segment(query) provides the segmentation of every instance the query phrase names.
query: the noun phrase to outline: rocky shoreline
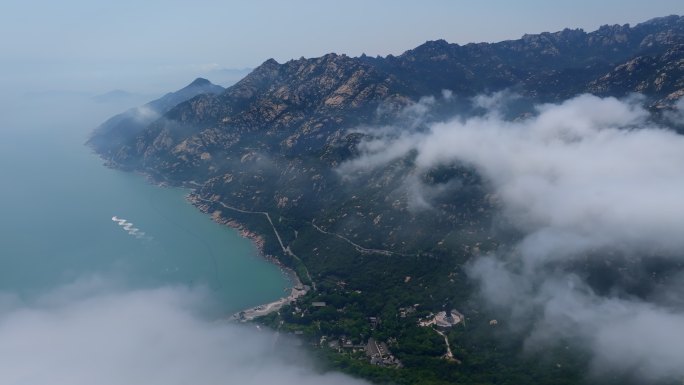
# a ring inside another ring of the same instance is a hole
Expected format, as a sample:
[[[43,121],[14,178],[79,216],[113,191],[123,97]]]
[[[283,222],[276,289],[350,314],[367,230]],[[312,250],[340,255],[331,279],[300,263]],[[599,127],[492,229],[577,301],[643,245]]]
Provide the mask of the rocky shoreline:
[[[309,291],[309,287],[303,284],[300,278],[293,269],[285,265],[275,256],[265,253],[265,241],[264,237],[254,232],[249,230],[241,223],[236,220],[224,216],[221,210],[212,210],[210,205],[206,201],[201,199],[197,193],[193,192],[186,196],[186,200],[198,209],[204,213],[211,216],[212,220],[219,224],[224,225],[236,230],[241,237],[248,239],[254,244],[257,249],[259,256],[271,263],[275,264],[292,282],[292,288],[289,295],[272,302],[256,306],[252,308],[241,311],[231,316],[229,320],[238,320],[244,322],[253,320],[255,318],[266,315],[272,312],[277,311],[284,305],[292,302],[304,295]]]
[[[265,254],[264,249],[265,242],[264,238],[260,235],[247,229],[243,224],[233,219],[223,216],[223,212],[220,210],[211,211],[210,205],[204,201],[200,199],[196,193],[191,193],[185,197],[187,201],[204,213],[210,215],[214,222],[230,227],[238,231],[239,235],[252,241],[258,250],[259,254],[270,262],[276,263],[279,267],[283,265],[273,256]]]
[[[257,233],[249,230],[241,223],[236,220],[223,216],[222,210],[216,210],[212,211],[210,205],[200,198],[200,197],[194,189],[202,185],[195,182],[191,181],[177,187],[193,189],[185,198],[191,204],[202,212],[210,216],[214,222],[224,225],[236,230],[241,237],[248,239],[254,244],[260,257],[277,266],[285,276],[287,276],[292,283],[292,288],[289,295],[278,299],[272,302],[260,305],[241,311],[230,316],[229,320],[239,320],[242,322],[250,321],[258,317],[266,315],[274,311],[278,311],[283,305],[291,303],[308,292],[310,287],[303,284],[296,271],[285,265],[276,257],[265,252],[265,241],[264,237]],[[132,171],[145,178],[147,182],[158,187],[166,188],[173,186],[167,182],[159,180],[152,175],[148,173],[140,171]],[[109,161],[105,161],[103,166],[117,170],[123,170],[116,162]]]

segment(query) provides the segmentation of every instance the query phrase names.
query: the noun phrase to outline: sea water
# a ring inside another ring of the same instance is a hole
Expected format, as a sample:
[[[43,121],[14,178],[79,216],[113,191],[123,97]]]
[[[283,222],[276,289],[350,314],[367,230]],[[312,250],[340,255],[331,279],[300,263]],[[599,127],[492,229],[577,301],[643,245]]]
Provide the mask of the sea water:
[[[182,285],[209,291],[217,304],[217,313],[226,314],[282,297],[290,286],[288,279],[276,266],[259,257],[254,245],[234,230],[216,223],[184,200],[189,190],[155,186],[141,176],[104,167],[103,162],[84,145],[90,131],[113,113],[119,112],[124,106],[101,105],[82,95],[50,95],[15,99],[0,116],[0,291],[26,297],[41,295],[57,287],[93,277],[109,280],[130,289]]]

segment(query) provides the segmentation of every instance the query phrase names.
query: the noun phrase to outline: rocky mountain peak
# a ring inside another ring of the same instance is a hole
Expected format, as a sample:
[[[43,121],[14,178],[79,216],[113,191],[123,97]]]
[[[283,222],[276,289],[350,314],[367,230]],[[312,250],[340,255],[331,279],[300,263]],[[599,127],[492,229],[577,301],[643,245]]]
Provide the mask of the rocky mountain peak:
[[[189,87],[198,87],[207,86],[213,83],[210,82],[210,81],[204,78],[199,77],[189,84]]]
[[[236,84],[237,85],[244,82],[250,83],[264,79],[268,79],[277,76],[278,72],[281,68],[281,64],[274,59],[270,58],[257,67],[250,73],[246,77]]]
[[[255,68],[253,72],[265,72],[272,71],[278,68],[281,65],[275,59],[271,58],[269,58],[256,68]]]
[[[450,47],[458,47],[458,44],[449,44],[446,40],[442,39],[427,41],[421,45],[413,49],[409,50],[405,52],[398,57],[407,57],[413,55],[438,55],[444,53],[450,49]]]
[[[649,20],[642,23],[637,24],[636,27],[661,27],[659,28],[667,27],[671,27],[684,24],[684,16],[672,15],[667,16],[654,18]]]
[[[599,27],[597,31],[598,34],[607,34],[624,33],[624,32],[629,30],[630,29],[630,25],[629,24],[619,25],[620,24],[608,25],[607,24]]]
[[[270,58],[257,67],[244,78],[231,87],[228,88],[224,94],[224,97],[231,99],[250,99],[258,93],[266,89],[277,80],[281,66],[275,59]]]

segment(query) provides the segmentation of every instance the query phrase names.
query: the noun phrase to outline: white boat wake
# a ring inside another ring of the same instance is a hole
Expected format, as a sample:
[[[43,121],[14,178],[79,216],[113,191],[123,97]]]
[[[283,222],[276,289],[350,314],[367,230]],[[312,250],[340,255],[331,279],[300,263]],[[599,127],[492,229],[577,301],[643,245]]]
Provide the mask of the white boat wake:
[[[129,222],[125,219],[116,217],[118,216],[113,216],[111,219],[124,229],[128,234],[137,238],[141,239],[145,237],[145,233],[139,229],[134,227],[133,223]]]

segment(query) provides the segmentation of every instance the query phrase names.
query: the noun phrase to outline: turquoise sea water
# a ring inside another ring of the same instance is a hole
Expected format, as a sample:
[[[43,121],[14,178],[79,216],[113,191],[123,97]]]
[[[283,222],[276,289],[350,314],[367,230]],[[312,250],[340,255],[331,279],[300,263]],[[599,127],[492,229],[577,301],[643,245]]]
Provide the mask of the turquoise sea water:
[[[105,168],[101,160],[83,145],[90,130],[107,117],[121,110],[122,106],[102,106],[81,97],[74,101],[44,96],[39,101],[31,100],[4,113],[0,120],[0,285],[0,291],[31,297],[76,280],[93,276],[105,277],[133,289],[173,285],[205,286],[212,292],[222,312],[228,313],[281,297],[291,284],[277,267],[260,258],[251,242],[238,236],[235,230],[216,224],[184,200],[187,190],[150,185],[142,176]],[[137,229],[132,235],[120,223]],[[113,221],[122,218],[126,223]]]

